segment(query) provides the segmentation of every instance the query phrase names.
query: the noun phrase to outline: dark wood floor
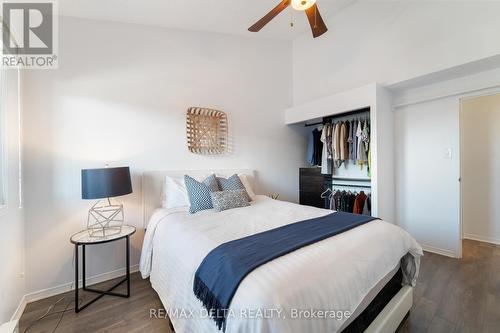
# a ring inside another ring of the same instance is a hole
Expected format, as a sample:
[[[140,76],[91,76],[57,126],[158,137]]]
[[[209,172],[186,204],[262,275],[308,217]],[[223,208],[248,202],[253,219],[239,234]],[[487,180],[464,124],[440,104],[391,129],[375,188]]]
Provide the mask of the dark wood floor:
[[[399,332],[500,332],[500,246],[471,241],[464,241],[464,258],[459,260],[426,252],[422,260],[420,276],[414,295],[414,306],[407,320],[400,328]],[[167,319],[150,319],[150,309],[161,308],[160,300],[147,280],[142,280],[137,273],[132,275],[132,295],[129,299],[105,297],[78,314],[67,310],[56,331],[81,333],[92,332],[162,332],[171,333]],[[68,293],[28,304],[20,322],[21,333],[32,321],[45,313],[48,307],[63,296],[67,296],[52,311],[59,311],[73,307],[72,298],[74,293]],[[57,315],[52,315],[32,326],[27,332],[52,332],[61,317]],[[108,282],[99,287],[109,286],[113,282]],[[84,295],[84,301],[94,295]]]
[[[401,328],[400,332],[500,332],[500,246],[479,242],[463,240],[463,259],[454,259],[426,252],[422,260],[420,275],[414,295],[414,305],[407,320]]]
[[[55,332],[60,333],[84,333],[105,332],[122,333],[127,332],[154,333],[158,332],[171,333],[167,319],[150,319],[150,309],[156,309],[163,308],[157,294],[151,287],[149,280],[143,280],[138,272],[131,275],[131,298],[122,298],[105,296],[76,315],[73,310],[65,312],[60,324]],[[44,314],[49,306],[65,295],[65,299],[55,307],[52,312],[64,310],[67,305],[69,309],[73,309],[74,293],[70,292],[65,294],[59,295],[28,304],[20,320],[20,333],[24,331],[29,324]],[[28,329],[27,333],[44,332],[52,333],[62,315],[56,314],[40,321]],[[100,289],[107,289],[120,279],[116,279],[94,286]],[[95,294],[84,292],[82,299],[84,303],[93,298]],[[120,293],[126,293],[124,285],[113,290]]]

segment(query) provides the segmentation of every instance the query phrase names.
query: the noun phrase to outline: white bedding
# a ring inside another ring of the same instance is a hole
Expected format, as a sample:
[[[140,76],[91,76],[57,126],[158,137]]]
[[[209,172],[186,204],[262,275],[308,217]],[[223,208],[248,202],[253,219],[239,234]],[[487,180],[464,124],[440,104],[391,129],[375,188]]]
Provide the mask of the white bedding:
[[[419,258],[423,253],[419,244],[404,230],[387,222],[377,220],[303,248],[276,259],[256,269],[243,280],[232,300],[230,308],[234,310],[227,320],[226,333],[239,332],[255,333],[280,332],[337,332],[347,318],[329,319],[291,318],[294,309],[305,310],[354,311],[369,292],[381,279],[397,266],[404,255],[410,253],[413,260],[401,267],[414,267],[408,282],[414,283],[418,272]],[[195,271],[205,256],[214,248],[222,243],[287,224],[325,215],[332,211],[274,200],[258,195],[251,206],[217,213],[210,210],[191,215],[183,209],[171,210],[159,209],[152,216],[145,236],[139,269],[144,278],[149,276],[152,285],[159,295],[166,311],[186,310],[177,316],[171,315],[171,320],[177,333],[192,332],[201,333],[218,332],[214,321],[207,316],[192,290]],[[274,309],[266,312],[257,312],[261,309]]]

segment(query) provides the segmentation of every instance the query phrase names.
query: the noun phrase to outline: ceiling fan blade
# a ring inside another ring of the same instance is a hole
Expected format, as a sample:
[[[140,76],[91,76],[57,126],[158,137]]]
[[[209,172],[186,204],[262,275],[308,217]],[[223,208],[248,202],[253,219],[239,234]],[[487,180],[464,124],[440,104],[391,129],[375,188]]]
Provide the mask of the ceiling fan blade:
[[[282,0],[280,4],[279,4],[274,8],[267,14],[248,29],[248,30],[252,32],[256,32],[260,31],[263,27],[286,8],[290,5],[290,0]]]
[[[318,8],[316,4],[305,10],[312,32],[314,38],[318,37],[325,33],[328,29],[321,16]]]

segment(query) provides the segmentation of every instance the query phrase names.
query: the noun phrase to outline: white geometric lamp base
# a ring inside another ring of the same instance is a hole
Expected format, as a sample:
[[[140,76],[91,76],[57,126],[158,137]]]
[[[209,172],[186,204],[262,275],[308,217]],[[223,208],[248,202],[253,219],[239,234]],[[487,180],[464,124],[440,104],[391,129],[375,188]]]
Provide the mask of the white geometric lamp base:
[[[101,238],[121,233],[121,229],[124,219],[123,204],[112,204],[109,198],[106,200],[99,200],[90,208],[87,221],[87,228],[90,237]]]

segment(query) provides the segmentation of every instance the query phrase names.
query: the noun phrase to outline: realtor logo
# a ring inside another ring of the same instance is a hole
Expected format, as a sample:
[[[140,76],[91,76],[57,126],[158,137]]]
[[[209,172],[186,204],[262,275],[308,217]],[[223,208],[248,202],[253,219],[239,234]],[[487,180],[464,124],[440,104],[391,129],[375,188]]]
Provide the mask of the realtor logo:
[[[2,2],[3,29],[2,34],[3,45],[2,52],[2,66],[7,67],[36,68],[56,68],[57,62],[56,47],[57,17],[54,1],[49,0],[24,2],[11,0]]]

